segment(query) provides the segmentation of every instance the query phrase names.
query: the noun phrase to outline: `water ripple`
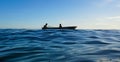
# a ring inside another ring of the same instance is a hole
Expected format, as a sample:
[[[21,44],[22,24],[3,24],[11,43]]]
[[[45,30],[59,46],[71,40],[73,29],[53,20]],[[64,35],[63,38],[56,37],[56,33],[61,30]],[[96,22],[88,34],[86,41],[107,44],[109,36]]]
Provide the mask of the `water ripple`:
[[[0,29],[0,62],[98,62],[103,61],[101,62],[106,62],[105,60],[113,62],[117,61],[119,62],[120,56],[120,35],[120,30],[35,30],[17,29]]]

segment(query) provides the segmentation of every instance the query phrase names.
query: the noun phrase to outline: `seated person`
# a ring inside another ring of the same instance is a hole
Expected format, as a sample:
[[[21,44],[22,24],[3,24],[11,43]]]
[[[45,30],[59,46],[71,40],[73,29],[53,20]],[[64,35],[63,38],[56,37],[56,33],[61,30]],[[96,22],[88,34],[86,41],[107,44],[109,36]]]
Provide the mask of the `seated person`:
[[[63,25],[59,24],[59,28],[62,28],[62,26]]]
[[[43,28],[47,28],[47,25],[49,24],[46,23]]]

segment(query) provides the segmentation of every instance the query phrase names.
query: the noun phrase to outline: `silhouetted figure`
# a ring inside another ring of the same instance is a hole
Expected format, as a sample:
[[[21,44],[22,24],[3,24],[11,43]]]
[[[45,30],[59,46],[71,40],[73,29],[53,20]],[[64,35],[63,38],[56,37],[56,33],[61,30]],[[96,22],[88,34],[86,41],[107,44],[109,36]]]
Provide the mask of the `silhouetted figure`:
[[[43,28],[47,28],[47,25],[49,24],[46,23]]]
[[[63,25],[59,24],[59,28],[62,28],[62,26]]]

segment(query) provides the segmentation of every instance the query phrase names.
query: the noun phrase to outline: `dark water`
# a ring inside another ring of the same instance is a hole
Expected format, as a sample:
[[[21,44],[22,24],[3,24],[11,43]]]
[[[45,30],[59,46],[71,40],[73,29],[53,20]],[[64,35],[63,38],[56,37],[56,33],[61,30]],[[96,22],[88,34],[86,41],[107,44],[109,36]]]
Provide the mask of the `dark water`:
[[[1,29],[0,32],[0,62],[120,62],[120,30],[34,30],[16,29]]]

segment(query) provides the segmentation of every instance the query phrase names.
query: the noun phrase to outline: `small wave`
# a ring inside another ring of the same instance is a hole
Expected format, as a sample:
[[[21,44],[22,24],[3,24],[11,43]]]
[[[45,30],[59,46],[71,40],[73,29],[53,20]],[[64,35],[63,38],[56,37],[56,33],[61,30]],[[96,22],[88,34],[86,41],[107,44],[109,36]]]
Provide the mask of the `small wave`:
[[[49,47],[54,48],[65,48],[62,46],[55,45],[57,46],[54,45]]]
[[[85,60],[75,60],[71,62],[96,62],[92,60],[83,59]]]
[[[78,44],[75,42],[63,42],[62,44],[70,45],[74,44]]]
[[[0,29],[0,62],[13,62],[17,61],[22,62],[95,62],[95,61],[100,59],[100,57],[104,57],[106,55],[113,58],[115,57],[119,58],[120,56],[119,46],[120,44],[119,40],[120,36],[119,35],[120,31],[118,30],[35,30],[17,29]]]
[[[87,41],[81,44],[108,44],[110,43],[106,43],[101,41],[95,40],[97,41]]]
[[[102,51],[97,51],[93,53],[87,53],[82,55],[110,55],[116,53],[114,54],[120,53],[120,51],[114,50],[100,50]]]
[[[91,36],[89,37],[88,38],[98,39],[100,37],[94,36]]]

